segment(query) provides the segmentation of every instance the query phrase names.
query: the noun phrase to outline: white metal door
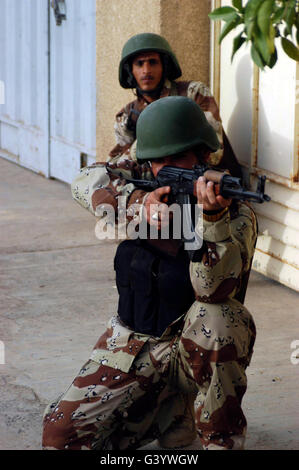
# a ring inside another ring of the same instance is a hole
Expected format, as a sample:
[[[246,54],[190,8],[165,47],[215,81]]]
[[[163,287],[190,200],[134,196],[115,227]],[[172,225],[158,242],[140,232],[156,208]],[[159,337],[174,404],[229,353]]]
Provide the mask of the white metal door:
[[[95,42],[96,4],[95,0],[65,0],[66,18],[60,25],[56,24],[53,8],[50,12],[50,143],[50,175],[66,182],[71,182],[81,166],[95,161],[96,155],[96,57]]]
[[[0,156],[7,158],[44,175],[49,176],[48,144],[49,140],[48,129],[48,10],[48,0],[0,0],[0,76],[1,90],[0,113]]]
[[[254,269],[294,289],[299,291],[299,180],[298,174],[299,162],[298,148],[299,136],[298,128],[299,104],[296,94],[296,86],[299,82],[299,65],[286,56],[278,44],[278,61],[273,69],[260,72],[257,67],[253,67],[249,48],[242,47],[236,54],[232,64],[230,58],[232,47],[232,38],[236,36],[236,32],[232,32],[222,41],[220,49],[217,38],[214,39],[214,70],[214,83],[219,85],[218,89],[220,112],[224,126],[236,154],[255,186],[257,174],[267,175],[266,193],[272,198],[269,203],[255,205],[255,210],[258,216],[260,234],[258,238],[253,263]],[[213,7],[232,5],[229,0],[213,0]]]
[[[96,0],[4,0],[0,1],[0,155],[47,177],[51,176],[70,183],[81,166],[95,161],[96,151],[96,95],[95,8]],[[53,8],[49,5],[59,3],[66,6],[66,19],[57,26]]]
[[[223,124],[238,158],[244,166],[264,170],[285,179],[285,184],[288,184],[287,180],[293,180],[297,183],[296,175],[297,161],[298,157],[294,149],[296,69],[296,63],[285,54],[277,42],[279,60],[273,69],[267,69],[254,76],[254,69],[250,54],[250,46],[243,46],[236,54],[232,63],[230,59],[231,55],[233,38],[237,35],[237,31],[232,31],[222,42],[220,52],[221,59],[219,76],[220,88],[219,106]],[[212,6],[231,6],[231,0],[214,1]]]

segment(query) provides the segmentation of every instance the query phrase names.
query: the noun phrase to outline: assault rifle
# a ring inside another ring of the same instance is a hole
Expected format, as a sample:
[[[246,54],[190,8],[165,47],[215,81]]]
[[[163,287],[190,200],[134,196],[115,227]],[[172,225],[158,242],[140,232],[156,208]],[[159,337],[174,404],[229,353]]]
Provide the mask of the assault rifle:
[[[205,165],[194,165],[192,170],[169,166],[165,166],[158,172],[157,177],[153,180],[148,180],[132,179],[126,178],[127,181],[134,184],[138,188],[147,191],[152,191],[160,187],[167,186],[171,186],[170,201],[171,203],[175,202],[181,204],[183,195],[194,195],[194,184],[200,176],[205,176],[207,180],[215,182],[215,193],[221,195],[226,199],[230,198],[245,201],[249,201],[258,203],[262,203],[266,201],[270,201],[270,197],[264,193],[265,189],[266,176],[259,176],[256,191],[248,191],[242,184],[240,178],[232,176],[225,172],[214,169]]]
[[[160,187],[170,186],[171,190],[167,202],[169,205],[174,203],[179,205],[182,210],[182,217],[183,224],[180,237],[185,243],[185,249],[188,250],[191,259],[195,250],[199,249],[202,244],[202,240],[195,231],[191,209],[190,196],[195,195],[195,183],[200,176],[204,176],[209,181],[213,181],[215,193],[221,195],[226,199],[230,198],[236,200],[262,203],[266,201],[270,201],[270,197],[264,193],[265,187],[266,176],[259,176],[256,191],[248,191],[242,184],[240,178],[231,176],[229,173],[217,170],[204,164],[202,165],[194,165],[192,169],[187,169],[170,166],[164,166],[158,173],[155,179],[151,180],[146,180],[129,178],[125,176],[120,172],[111,171],[115,174],[117,172],[120,177],[125,178],[127,182],[132,183],[138,188],[150,192]]]

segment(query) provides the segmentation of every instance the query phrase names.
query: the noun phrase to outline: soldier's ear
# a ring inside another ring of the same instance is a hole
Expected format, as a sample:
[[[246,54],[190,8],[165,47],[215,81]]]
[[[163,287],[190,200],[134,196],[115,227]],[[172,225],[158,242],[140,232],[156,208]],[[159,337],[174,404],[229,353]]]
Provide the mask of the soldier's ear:
[[[194,148],[194,152],[196,155],[199,161],[199,163],[207,162],[211,153],[211,150],[204,144],[202,144]]]

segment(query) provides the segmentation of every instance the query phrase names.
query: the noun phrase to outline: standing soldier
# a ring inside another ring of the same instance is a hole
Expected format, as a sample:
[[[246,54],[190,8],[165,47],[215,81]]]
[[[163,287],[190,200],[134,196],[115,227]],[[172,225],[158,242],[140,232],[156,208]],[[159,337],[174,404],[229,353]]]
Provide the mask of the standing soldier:
[[[214,128],[221,146],[216,152],[212,152],[210,156],[210,164],[230,171],[232,176],[242,177],[241,169],[226,135],[222,127],[218,106],[208,87],[204,83],[196,81],[176,81],[182,74],[180,66],[175,55],[166,39],[157,34],[149,33],[141,33],[130,38],[123,47],[119,68],[119,84],[126,89],[135,89],[136,99],[128,104],[116,115],[115,128],[116,145],[110,152],[109,158],[112,162],[119,161],[120,157],[136,159],[136,124],[139,116],[148,104],[160,98],[170,96],[186,96],[194,100],[203,110],[208,121]]]
[[[203,245],[192,254],[191,260],[181,240],[172,238],[159,240],[143,239],[125,240],[118,246],[114,262],[119,297],[118,314],[112,317],[105,332],[98,340],[88,360],[64,395],[46,409],[44,420],[43,445],[45,449],[100,449],[105,450],[137,448],[156,439],[163,443],[169,431],[178,429],[186,412],[186,397],[196,397],[196,430],[205,449],[243,449],[246,430],[246,419],[242,410],[242,401],[247,385],[245,370],[250,363],[255,337],[255,325],[250,313],[238,299],[250,269],[257,235],[255,215],[249,205],[217,195],[213,184],[200,177],[196,183],[194,201],[203,206]],[[137,123],[137,160],[147,166],[152,180],[165,165],[190,169],[196,164],[209,161],[211,152],[217,151],[219,144],[216,133],[197,104],[191,99],[176,96],[163,98],[152,103],[144,110]],[[119,169],[107,163],[82,169],[72,186],[73,196],[82,205],[94,213],[99,205],[109,202],[117,210],[117,198],[123,193],[119,181],[111,172]],[[141,218],[158,229],[165,222],[151,216],[151,205],[165,205],[163,197],[171,191],[168,186],[146,193],[142,200]],[[143,166],[134,163],[123,168],[133,179]],[[127,200],[136,200],[134,187]],[[195,230],[199,233],[199,220],[194,220]]]

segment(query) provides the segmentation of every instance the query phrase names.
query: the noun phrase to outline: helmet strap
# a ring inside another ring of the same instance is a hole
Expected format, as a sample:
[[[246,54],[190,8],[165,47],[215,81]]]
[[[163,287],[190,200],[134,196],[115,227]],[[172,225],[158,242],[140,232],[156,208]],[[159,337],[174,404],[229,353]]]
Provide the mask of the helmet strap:
[[[136,88],[137,84],[134,76],[131,70],[131,66],[126,62],[124,65],[124,70],[126,71],[127,75],[127,82],[130,86],[130,88]]]
[[[146,100],[146,98],[144,97],[149,96],[157,99],[159,98],[164,85],[165,80],[164,77],[164,75],[156,88],[152,90],[142,90],[140,87],[136,86],[136,88],[137,96],[142,97]]]

